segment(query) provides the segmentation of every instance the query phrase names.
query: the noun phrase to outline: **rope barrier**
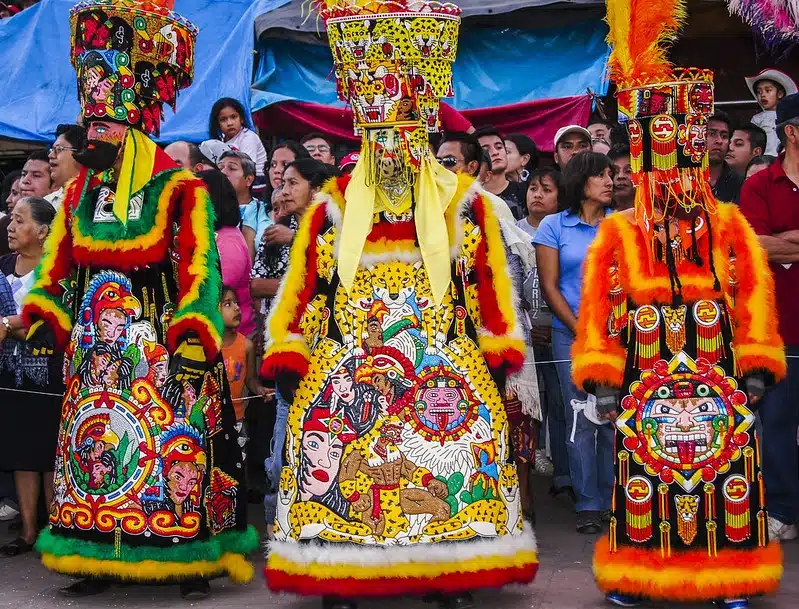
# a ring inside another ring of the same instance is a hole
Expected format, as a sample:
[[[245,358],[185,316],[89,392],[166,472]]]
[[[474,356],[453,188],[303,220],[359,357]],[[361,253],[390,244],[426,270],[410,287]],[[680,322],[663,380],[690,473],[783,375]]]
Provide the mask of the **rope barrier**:
[[[45,396],[54,397],[63,397],[64,393],[52,393],[12,388],[2,387],[0,385],[0,391],[20,393]],[[547,365],[563,363],[569,363],[573,360],[567,359],[562,360],[548,360],[536,361],[534,365]],[[244,402],[264,397],[262,396],[247,396],[249,397],[237,398],[232,398],[232,402]],[[786,359],[795,359],[799,358],[799,355],[786,355]],[[268,397],[274,397],[274,393],[270,393]]]

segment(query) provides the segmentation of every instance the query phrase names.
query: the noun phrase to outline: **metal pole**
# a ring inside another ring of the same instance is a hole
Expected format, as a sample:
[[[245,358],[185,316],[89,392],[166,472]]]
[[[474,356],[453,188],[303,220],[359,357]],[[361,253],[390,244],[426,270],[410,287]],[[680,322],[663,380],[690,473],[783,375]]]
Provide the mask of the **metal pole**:
[[[753,99],[747,100],[725,101],[717,101],[713,103],[718,106],[729,106],[744,105],[748,105],[757,104],[757,101]]]

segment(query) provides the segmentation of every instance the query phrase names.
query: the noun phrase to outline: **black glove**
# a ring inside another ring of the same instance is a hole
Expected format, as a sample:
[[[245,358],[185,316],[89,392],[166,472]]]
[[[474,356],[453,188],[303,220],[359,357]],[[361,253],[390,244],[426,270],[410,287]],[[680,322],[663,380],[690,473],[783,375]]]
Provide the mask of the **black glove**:
[[[55,335],[50,325],[46,323],[42,320],[38,320],[32,324],[27,333],[26,340],[33,356],[48,356],[54,354],[56,340]]]
[[[757,401],[765,395],[765,375],[761,373],[756,373],[745,376],[743,380],[746,391],[751,403]]]
[[[598,385],[595,390],[594,394],[596,397],[596,407],[598,414],[602,415],[617,412],[619,403],[620,393],[617,389],[603,385]]]
[[[295,375],[290,373],[282,373],[275,380],[276,385],[282,399],[288,404],[292,404],[294,399],[294,395],[298,387],[300,378]]]

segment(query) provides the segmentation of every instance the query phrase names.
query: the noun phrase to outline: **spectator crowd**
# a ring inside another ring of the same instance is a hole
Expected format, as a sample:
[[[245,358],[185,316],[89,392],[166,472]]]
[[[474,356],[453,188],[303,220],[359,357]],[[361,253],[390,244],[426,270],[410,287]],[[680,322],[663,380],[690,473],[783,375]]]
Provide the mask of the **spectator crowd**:
[[[633,213],[636,194],[629,143],[624,126],[594,115],[586,125],[563,125],[554,136],[551,161],[538,151],[542,145],[523,134],[507,134],[487,125],[445,131],[435,146],[436,158],[445,169],[477,176],[484,189],[505,203],[520,229],[535,249],[535,266],[519,279],[517,286],[535,355],[541,407],[528,443],[530,474],[551,477],[550,493],[575,505],[577,532],[597,535],[610,519],[614,439],[612,421],[590,409],[588,396],[572,385],[569,359],[579,315],[583,260],[603,218],[613,213]],[[210,110],[208,139],[202,142],[174,141],[164,148],[175,163],[200,177],[208,187],[216,212],[216,235],[224,286],[221,305],[225,328],[223,352],[242,437],[247,446],[251,501],[266,499],[267,523],[273,519],[288,404],[258,377],[257,366],[269,337],[265,321],[287,269],[292,240],[305,212],[326,180],[351,172],[359,159],[324,133],[308,133],[299,141],[285,140],[267,150],[239,100],[223,97]],[[706,124],[710,182],[718,200],[737,203],[760,237],[776,279],[776,306],[789,355],[799,356],[799,320],[789,313],[799,285],[799,181],[799,95],[792,80],[774,69],[746,81],[762,110],[748,122],[734,123],[724,111],[717,111]],[[86,146],[86,132],[80,125],[61,125],[49,150],[31,153],[21,170],[5,175],[0,202],[0,305],[4,316],[18,315],[42,252],[49,225],[62,203],[65,185],[81,171],[73,155]],[[782,541],[796,538],[799,477],[797,446],[799,360],[789,359],[790,376],[767,394],[761,407],[763,467],[769,497],[771,534]],[[13,461],[22,449],[13,423],[4,422],[0,446],[0,520],[20,520],[23,540],[33,545],[42,518],[36,510],[41,479],[46,493],[52,493],[52,460]],[[0,326],[0,387],[18,387],[11,359],[14,339]],[[7,17],[34,3],[30,0],[0,3],[0,17]],[[0,548],[0,553],[14,555],[30,549],[19,545]],[[526,497],[526,513],[533,518],[532,498]]]

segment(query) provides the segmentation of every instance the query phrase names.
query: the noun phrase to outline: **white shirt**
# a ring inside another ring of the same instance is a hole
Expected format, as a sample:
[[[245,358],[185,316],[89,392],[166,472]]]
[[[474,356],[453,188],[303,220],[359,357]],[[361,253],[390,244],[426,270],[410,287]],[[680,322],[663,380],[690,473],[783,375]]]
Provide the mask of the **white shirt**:
[[[776,131],[776,111],[763,111],[755,115],[751,120],[752,123],[763,128],[767,136],[767,145],[764,154],[768,155],[777,156],[777,152],[779,141]]]
[[[45,196],[44,199],[48,201],[54,208],[58,212],[61,207],[63,203],[64,193],[64,187],[62,187],[57,190]]]
[[[235,136],[229,140],[225,140],[225,143],[238,150],[247,154],[256,163],[256,176],[264,176],[264,167],[267,161],[267,153],[258,135],[247,127],[243,127],[241,131]]]

